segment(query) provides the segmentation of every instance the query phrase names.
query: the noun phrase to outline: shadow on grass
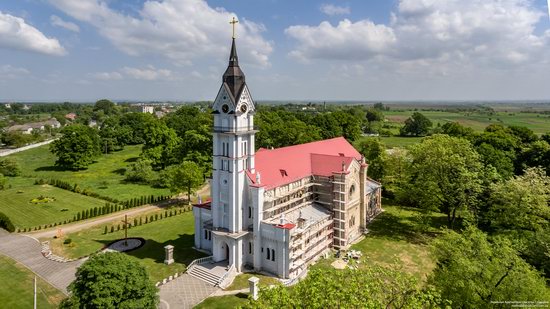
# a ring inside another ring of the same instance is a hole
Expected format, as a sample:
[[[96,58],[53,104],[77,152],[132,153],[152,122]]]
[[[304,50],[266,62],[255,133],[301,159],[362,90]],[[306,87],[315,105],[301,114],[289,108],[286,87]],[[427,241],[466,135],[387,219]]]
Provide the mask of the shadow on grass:
[[[140,157],[131,157],[133,158],[129,158],[124,161],[125,162],[131,163],[133,162],[137,162],[139,158]]]
[[[55,171],[59,172],[68,171],[73,171],[64,167],[58,166],[42,166],[44,167],[39,167],[34,170],[34,171],[38,172],[43,171]]]
[[[118,168],[120,169],[113,170],[112,173],[120,175],[124,175],[126,171],[126,168]]]
[[[400,207],[385,212],[379,215],[368,227],[369,231],[369,235],[400,241],[400,240],[418,244],[425,244],[428,238],[436,236],[441,226],[446,226],[446,218],[436,213],[432,213],[425,217],[423,227],[421,221],[421,210],[413,208]]]
[[[192,248],[194,244],[194,234],[180,234],[178,238],[166,241],[162,243],[152,239],[148,239],[146,235],[132,235],[132,237],[141,237],[145,240],[145,244],[141,248],[125,253],[140,259],[151,259],[160,264],[164,263],[165,255],[165,251],[164,247],[168,245],[174,245],[174,259],[176,263],[187,265],[195,259],[206,256],[204,254]],[[106,246],[114,241],[113,239],[107,240],[101,240],[95,239],[94,241],[98,242]],[[131,234],[132,229],[129,229],[129,234]]]
[[[239,294],[235,294],[235,295],[237,298],[246,299],[248,298],[248,294],[242,293],[237,293]]]

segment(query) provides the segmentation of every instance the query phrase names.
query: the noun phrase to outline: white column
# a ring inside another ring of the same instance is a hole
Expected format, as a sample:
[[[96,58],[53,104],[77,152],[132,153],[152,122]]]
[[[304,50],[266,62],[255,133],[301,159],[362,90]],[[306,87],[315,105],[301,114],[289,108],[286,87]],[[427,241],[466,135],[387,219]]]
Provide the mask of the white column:
[[[262,259],[261,246],[262,248],[261,235],[261,223],[263,210],[264,198],[264,194],[265,190],[264,187],[251,187],[252,200],[253,216],[253,249],[254,255],[253,259],[254,263],[254,268],[256,271],[260,271],[262,266],[261,263]]]

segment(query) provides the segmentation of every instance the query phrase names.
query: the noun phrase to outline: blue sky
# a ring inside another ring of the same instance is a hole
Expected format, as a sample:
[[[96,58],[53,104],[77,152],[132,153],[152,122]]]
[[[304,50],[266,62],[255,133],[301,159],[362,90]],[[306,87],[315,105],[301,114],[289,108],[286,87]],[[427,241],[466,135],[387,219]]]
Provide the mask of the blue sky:
[[[226,63],[231,37],[230,17],[236,16],[240,21],[237,31],[239,57],[254,98],[258,100],[446,100],[550,100],[550,21],[546,0],[368,0],[356,1],[210,0],[10,0],[0,2],[0,101],[23,100],[56,101],[93,101],[103,97],[118,100],[212,100],[216,95]]]

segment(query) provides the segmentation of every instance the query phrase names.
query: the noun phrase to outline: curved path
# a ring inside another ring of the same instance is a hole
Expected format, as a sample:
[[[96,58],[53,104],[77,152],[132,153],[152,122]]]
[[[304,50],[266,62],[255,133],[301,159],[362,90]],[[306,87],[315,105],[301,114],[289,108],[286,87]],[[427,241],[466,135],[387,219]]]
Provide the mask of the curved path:
[[[68,285],[75,279],[76,268],[84,261],[82,260],[71,262],[63,263],[52,261],[42,256],[40,243],[35,239],[30,237],[16,234],[11,234],[0,228],[0,254],[3,254],[19,262],[46,281],[66,294]]]

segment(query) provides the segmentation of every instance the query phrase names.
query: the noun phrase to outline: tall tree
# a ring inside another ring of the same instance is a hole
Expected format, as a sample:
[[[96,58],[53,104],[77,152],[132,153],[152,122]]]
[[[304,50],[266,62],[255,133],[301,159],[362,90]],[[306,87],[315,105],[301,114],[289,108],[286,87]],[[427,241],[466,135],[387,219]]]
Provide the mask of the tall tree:
[[[356,149],[363,155],[369,165],[368,170],[368,176],[376,180],[381,180],[384,176],[384,164],[386,156],[386,150],[384,145],[379,138],[365,138],[358,141],[355,145]]]
[[[518,233],[539,231],[546,228],[550,227],[550,177],[546,175],[543,169],[539,168],[530,168],[525,171],[524,175],[515,177],[507,181],[493,185],[489,205],[488,219],[492,230],[503,232],[513,232]],[[531,233],[528,238],[531,238]]]
[[[185,161],[179,165],[171,166],[167,168],[165,174],[166,178],[165,180],[167,185],[171,192],[175,193],[179,193],[186,190],[188,201],[191,201],[191,194],[202,185],[203,181],[203,172],[199,166],[195,162]]]
[[[77,170],[85,168],[92,163],[95,158],[101,154],[100,139],[97,130],[81,124],[76,124],[64,128],[62,131],[63,136],[59,139],[51,143],[49,150],[57,156],[56,165],[64,168]]]
[[[102,112],[107,116],[112,115],[118,113],[117,107],[115,103],[111,101],[106,99],[103,99],[96,102],[93,109],[96,113],[101,111]]]
[[[476,210],[479,195],[482,190],[482,167],[479,156],[467,140],[443,135],[436,135],[423,139],[422,142],[411,147],[410,151],[412,158],[411,171],[411,178],[406,190],[410,200],[415,206],[446,213],[449,227],[453,227],[457,217],[457,212],[462,212],[465,216]]]
[[[70,284],[69,289],[71,293],[70,297],[61,304],[61,308],[157,308],[159,300],[157,293],[157,289],[149,279],[145,268],[133,258],[123,253],[105,253],[94,255],[78,268],[76,274],[76,280]]]
[[[400,134],[403,136],[426,136],[429,132],[433,124],[427,117],[422,114],[418,112],[414,112],[411,117],[406,120],[404,126],[400,130]]]
[[[490,242],[484,233],[473,227],[469,227],[461,234],[449,230],[442,236],[437,238],[434,243],[434,254],[438,261],[435,270],[428,281],[441,291],[443,298],[452,301],[452,306],[458,308],[485,308],[492,307],[492,302],[519,301],[537,301],[542,302],[550,300],[550,296],[544,278],[521,258],[508,240],[499,237]]]
[[[176,157],[176,152],[180,145],[181,139],[177,136],[175,131],[167,126],[164,122],[157,120],[147,124],[144,131],[145,143],[142,150],[142,157],[151,160],[153,166],[157,168],[163,168],[177,162]]]

